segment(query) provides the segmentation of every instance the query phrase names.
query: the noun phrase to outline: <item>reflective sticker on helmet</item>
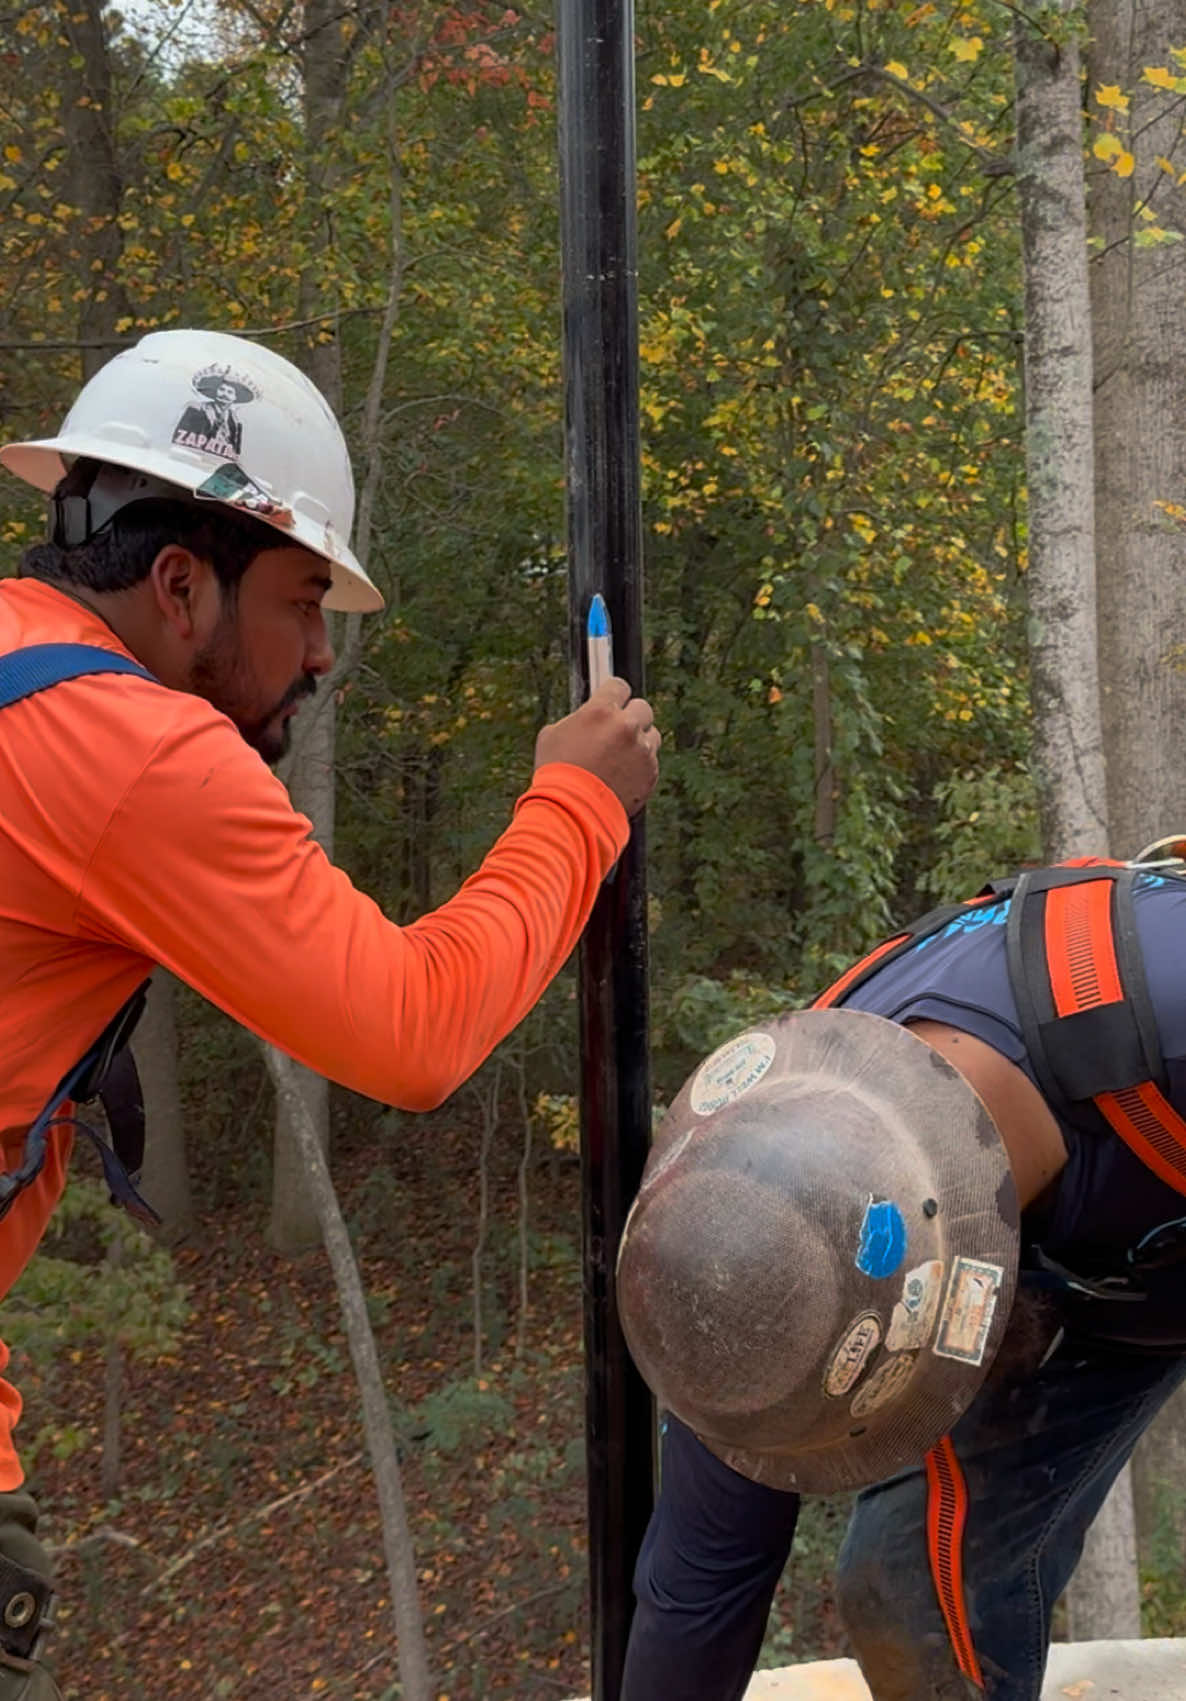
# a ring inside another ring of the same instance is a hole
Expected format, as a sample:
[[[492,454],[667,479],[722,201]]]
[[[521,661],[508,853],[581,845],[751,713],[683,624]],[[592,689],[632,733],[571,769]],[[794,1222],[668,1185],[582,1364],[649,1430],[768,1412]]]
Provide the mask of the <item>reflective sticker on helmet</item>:
[[[893,1274],[903,1262],[907,1247],[907,1231],[901,1211],[893,1201],[876,1201],[870,1196],[861,1226],[859,1245],[855,1262],[858,1269],[874,1279],[883,1279]]]
[[[891,1402],[901,1393],[910,1379],[917,1357],[916,1353],[900,1353],[887,1358],[879,1364],[853,1399],[849,1410],[853,1417],[861,1418]]]
[[[823,1382],[824,1393],[833,1398],[842,1398],[852,1390],[881,1341],[882,1329],[880,1318],[874,1312],[864,1312],[852,1322],[830,1357],[826,1366]]]
[[[743,1034],[722,1046],[705,1061],[693,1081],[690,1094],[690,1105],[696,1115],[707,1116],[736,1099],[753,1087],[767,1072],[775,1056],[776,1044],[771,1034],[756,1030]]]
[[[943,1290],[944,1265],[942,1260],[930,1260],[908,1271],[904,1279],[901,1299],[894,1305],[886,1338],[887,1350],[894,1352],[925,1346],[935,1325]]]
[[[278,502],[236,464],[224,464],[216,469],[195,491],[196,496],[228,505],[268,520],[274,524],[287,527],[293,525],[294,517],[291,509]]]
[[[237,461],[242,451],[243,439],[243,424],[237,409],[259,398],[259,386],[244,373],[232,370],[228,365],[216,363],[193,374],[191,383],[198,399],[186,407],[173,430],[172,443],[232,462]]]
[[[983,1359],[1004,1273],[1002,1266],[958,1256],[954,1261],[940,1320],[939,1331],[933,1350],[937,1355],[979,1365]]]

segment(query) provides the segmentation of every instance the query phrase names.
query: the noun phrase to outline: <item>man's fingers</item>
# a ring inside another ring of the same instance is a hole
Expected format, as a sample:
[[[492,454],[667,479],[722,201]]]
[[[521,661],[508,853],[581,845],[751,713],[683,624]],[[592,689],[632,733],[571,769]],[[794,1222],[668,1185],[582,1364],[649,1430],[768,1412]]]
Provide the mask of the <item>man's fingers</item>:
[[[605,701],[613,707],[623,708],[631,701],[631,689],[627,681],[616,676],[610,676],[590,695],[589,702]]]

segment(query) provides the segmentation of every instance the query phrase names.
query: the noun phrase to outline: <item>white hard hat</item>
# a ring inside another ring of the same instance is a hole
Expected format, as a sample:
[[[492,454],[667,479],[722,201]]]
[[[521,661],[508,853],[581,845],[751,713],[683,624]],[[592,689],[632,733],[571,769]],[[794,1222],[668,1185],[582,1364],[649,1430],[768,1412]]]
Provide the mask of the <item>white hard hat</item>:
[[[149,334],[106,364],[82,389],[56,437],[0,447],[0,462],[19,478],[51,492],[74,460],[85,457],[139,472],[262,521],[331,564],[332,586],[325,599],[326,608],[359,612],[381,609],[383,597],[348,546],[354,511],[354,485],[344,436],[329,406],[314,384],[285,357],[246,339],[207,330],[169,330]]]

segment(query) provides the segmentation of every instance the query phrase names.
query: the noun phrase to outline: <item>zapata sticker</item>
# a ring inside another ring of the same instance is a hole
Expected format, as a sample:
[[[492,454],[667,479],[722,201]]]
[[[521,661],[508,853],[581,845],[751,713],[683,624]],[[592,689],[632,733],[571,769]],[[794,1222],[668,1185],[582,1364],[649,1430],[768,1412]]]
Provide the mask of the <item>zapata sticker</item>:
[[[173,443],[214,455],[226,461],[237,461],[242,451],[243,427],[237,409],[258,398],[259,390],[251,380],[223,365],[213,365],[194,374],[190,382],[201,400],[188,405],[174,429]]]

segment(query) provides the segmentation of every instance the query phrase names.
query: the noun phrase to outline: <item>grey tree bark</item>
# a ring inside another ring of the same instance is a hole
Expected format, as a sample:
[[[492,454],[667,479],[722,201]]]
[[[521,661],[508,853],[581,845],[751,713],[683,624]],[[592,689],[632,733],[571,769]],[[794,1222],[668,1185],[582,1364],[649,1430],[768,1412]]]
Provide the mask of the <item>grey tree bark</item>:
[[[307,1112],[292,1061],[273,1048],[264,1049],[278,1099],[288,1117],[309,1182],[309,1189],[337,1286],[353,1362],[360,1389],[366,1438],[376,1482],[398,1651],[399,1694],[407,1701],[431,1701],[432,1691],[416,1575],[416,1565],[389,1408],[359,1272],[317,1132]]]
[[[322,257],[333,252],[332,192],[334,169],[333,133],[341,122],[346,93],[348,58],[343,9],[333,0],[306,0],[301,55],[307,201]],[[310,817],[316,839],[332,859],[334,832],[335,701],[332,685],[324,681],[293,724],[293,754],[284,774],[295,807]],[[321,1236],[306,1169],[285,1103],[277,1101],[273,1149],[273,1182],[269,1240],[279,1252],[293,1257],[316,1246]],[[339,419],[342,412],[341,352],[331,309],[327,334],[313,336],[305,366]],[[326,1078],[295,1065],[297,1086],[323,1153],[328,1153],[330,1130],[330,1087]],[[298,315],[303,321],[326,309],[319,271],[309,266],[301,277]]]
[[[1029,532],[1029,606],[1035,764],[1045,851],[1050,858],[1108,853],[1108,806],[1100,700],[1096,590],[1092,309],[1089,279],[1078,7],[1068,5],[1015,15],[1017,166],[1025,280],[1025,405]],[[1068,1613],[1077,1635],[1139,1636],[1139,1599],[1131,1486],[1125,1471],[1096,1520],[1068,1594]]]
[[[1141,846],[1186,824],[1186,767],[1179,752],[1186,705],[1186,526],[1172,515],[1186,489],[1186,395],[1179,372],[1186,329],[1186,241],[1186,213],[1176,181],[1186,166],[1177,102],[1142,79],[1143,68],[1175,63],[1169,51],[1186,43],[1186,0],[1089,0],[1089,88],[1116,85],[1130,98],[1129,113],[1117,117],[1135,163],[1130,177],[1102,167],[1092,175],[1088,205],[1094,254],[1091,271],[1096,383],[1095,438],[1100,673],[1111,837],[1117,855],[1134,855]],[[1186,1464],[1186,1392],[1175,1397],[1137,1448],[1133,1465],[1142,1555],[1150,1555],[1166,1528],[1186,1575],[1186,1493],[1172,1463]],[[1170,233],[1171,241],[1149,240],[1158,227]]]
[[[142,1178],[144,1196],[163,1218],[161,1237],[170,1242],[182,1240],[193,1230],[194,1216],[179,1085],[176,1014],[176,982],[160,968],[154,975],[144,1014],[133,1038],[133,1050],[144,1095],[146,1123],[146,1142]]]
[[[118,221],[122,200],[122,176],[115,146],[116,127],[108,32],[102,0],[83,0],[80,5],[61,8],[58,23],[69,46],[67,81],[63,91],[62,112],[65,141],[65,199],[76,211],[78,234],[78,273],[81,289],[78,323],[83,379],[89,379],[111,356],[115,349],[103,344],[112,337],[114,325],[127,311],[127,299],[116,274],[124,237]]]
[[[1105,852],[1107,845],[1106,803],[1096,662],[1095,564],[1092,473],[1092,358],[1087,258],[1079,52],[1072,14],[1049,7],[1017,13],[1015,31],[1016,161],[1023,247],[1025,302],[1025,410],[1029,532],[1028,598],[1036,776],[1046,853],[1053,858]]]
[[[1183,340],[1186,335],[1186,241],[1146,242],[1152,223],[1181,237],[1186,231],[1186,205],[1174,180],[1186,167],[1178,102],[1142,80],[1142,67],[1173,64],[1169,49],[1186,44],[1186,0],[1096,0],[1091,7],[1090,87],[1116,83],[1132,100],[1126,130],[1136,165],[1128,179],[1105,167],[1093,172],[1088,208],[1095,251],[1091,279],[1096,373],[1095,443],[1100,667],[1112,842],[1118,855],[1134,855],[1142,844],[1186,825],[1186,766],[1181,759],[1181,732],[1186,716],[1186,529],[1159,504],[1181,505],[1186,484],[1186,389],[1180,377]],[[1176,173],[1166,173],[1157,160],[1173,163]]]

